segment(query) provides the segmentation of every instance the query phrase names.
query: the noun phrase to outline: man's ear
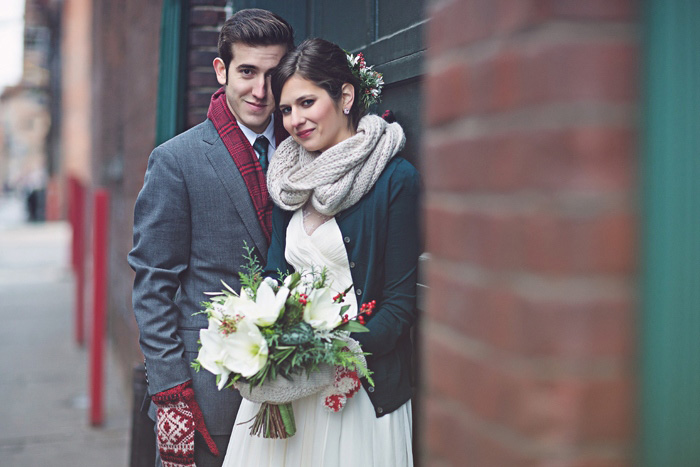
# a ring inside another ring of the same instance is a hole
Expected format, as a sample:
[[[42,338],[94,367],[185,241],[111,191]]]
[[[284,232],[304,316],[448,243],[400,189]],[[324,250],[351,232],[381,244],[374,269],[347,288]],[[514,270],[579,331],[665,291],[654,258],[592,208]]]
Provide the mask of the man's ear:
[[[213,60],[213,66],[216,74],[217,80],[220,85],[226,85],[227,81],[227,72],[226,67],[223,60],[219,56]]]
[[[348,83],[344,83],[341,88],[342,94],[341,93],[342,105],[342,109],[350,109],[353,104],[355,96],[355,90],[352,84]]]

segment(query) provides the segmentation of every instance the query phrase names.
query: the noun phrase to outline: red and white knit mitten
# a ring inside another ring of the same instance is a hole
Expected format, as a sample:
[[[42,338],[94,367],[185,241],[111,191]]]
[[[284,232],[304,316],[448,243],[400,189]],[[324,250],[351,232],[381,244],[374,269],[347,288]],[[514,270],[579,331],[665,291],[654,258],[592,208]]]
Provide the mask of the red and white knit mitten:
[[[214,456],[218,456],[219,452],[205,425],[202,413],[194,397],[191,380],[170,389],[153,395],[152,399],[157,407],[157,442],[163,467],[194,467],[194,446],[195,430],[201,433],[209,449]]]
[[[323,406],[333,412],[338,412],[343,409],[348,399],[354,396],[361,387],[361,383],[356,371],[337,366],[336,369],[334,383],[324,393]]]

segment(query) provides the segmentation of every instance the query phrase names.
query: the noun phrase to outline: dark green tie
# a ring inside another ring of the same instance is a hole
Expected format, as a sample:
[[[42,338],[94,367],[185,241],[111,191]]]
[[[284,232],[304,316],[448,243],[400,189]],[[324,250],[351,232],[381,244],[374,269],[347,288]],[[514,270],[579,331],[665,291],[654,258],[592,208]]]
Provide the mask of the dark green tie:
[[[254,150],[258,153],[259,157],[259,162],[261,166],[264,173],[266,173],[268,166],[268,159],[267,154],[269,142],[265,136],[259,136],[256,140],[253,146]]]

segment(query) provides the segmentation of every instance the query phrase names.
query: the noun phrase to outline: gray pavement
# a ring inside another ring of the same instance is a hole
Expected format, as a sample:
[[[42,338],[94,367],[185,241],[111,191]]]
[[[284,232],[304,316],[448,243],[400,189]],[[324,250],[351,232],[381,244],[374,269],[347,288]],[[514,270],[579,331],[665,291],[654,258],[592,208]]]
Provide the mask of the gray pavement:
[[[128,466],[131,400],[122,386],[125,380],[114,363],[110,348],[106,349],[105,393],[104,404],[105,423],[99,429],[89,425],[88,349],[78,347],[73,336],[74,281],[69,264],[70,229],[66,223],[25,223],[21,199],[0,197],[0,332],[0,398],[0,467]]]

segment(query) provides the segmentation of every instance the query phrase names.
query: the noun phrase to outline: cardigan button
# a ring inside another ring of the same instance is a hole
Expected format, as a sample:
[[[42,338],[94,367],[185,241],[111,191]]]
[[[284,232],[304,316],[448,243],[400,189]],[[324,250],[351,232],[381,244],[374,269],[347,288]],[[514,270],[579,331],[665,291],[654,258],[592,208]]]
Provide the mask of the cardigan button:
[[[377,407],[376,410],[378,414],[382,414],[383,412],[383,408],[381,407]]]
[[[350,242],[350,237],[346,236],[345,238],[344,236],[344,242],[347,244],[351,243]]]
[[[369,386],[367,390],[370,393],[374,393],[375,389],[373,386]]]
[[[357,289],[356,291],[356,295],[359,296],[363,295],[362,294],[362,290],[361,289]]]
[[[355,262],[350,262],[349,264],[350,268],[355,268],[356,265]]]

